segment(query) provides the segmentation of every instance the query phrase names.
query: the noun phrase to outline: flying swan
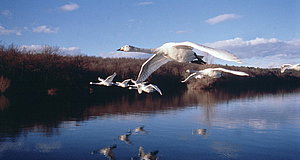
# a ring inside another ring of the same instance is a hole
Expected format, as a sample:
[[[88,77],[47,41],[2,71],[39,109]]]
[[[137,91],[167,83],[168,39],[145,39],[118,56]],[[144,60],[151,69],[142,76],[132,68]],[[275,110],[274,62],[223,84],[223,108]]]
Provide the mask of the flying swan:
[[[187,70],[188,73],[193,73],[189,75],[186,79],[182,81],[183,83],[191,79],[192,78],[201,79],[205,77],[206,76],[213,78],[220,78],[222,76],[222,72],[224,72],[240,76],[248,76],[250,75],[244,72],[239,71],[235,71],[222,68],[208,68],[206,69],[197,71],[193,70]]]
[[[115,85],[120,87],[125,88],[129,86],[128,82],[133,81],[131,79],[127,79],[121,82],[116,82]]]
[[[283,72],[287,69],[293,69],[297,71],[300,71],[300,64],[294,64],[296,65],[288,64],[283,64],[281,67],[281,73],[285,73]]]
[[[111,86],[115,83],[112,82],[116,75],[116,73],[113,73],[113,74],[109,76],[105,79],[103,79],[99,77],[98,78],[99,82],[90,82],[90,84],[98,85]]]
[[[149,58],[142,66],[136,81],[139,83],[144,81],[156,70],[161,66],[165,64],[170,61],[185,62],[191,62],[201,64],[207,63],[202,60],[203,56],[199,56],[192,50],[195,49],[207,53],[217,58],[229,61],[237,62],[238,63],[242,63],[240,59],[239,59],[234,55],[226,51],[212,48],[199,44],[191,42],[181,42],[177,43],[173,42],[169,42],[162,45],[161,47],[152,49],[139,48],[132,46],[126,45],[117,50],[119,51],[130,52],[139,52],[155,54]]]
[[[162,93],[161,91],[158,87],[158,86],[151,84],[146,85],[146,82],[137,83],[136,81],[131,81],[135,83],[134,85],[130,85],[128,89],[136,89],[140,95],[143,92],[150,93],[156,91],[161,95],[162,95]]]

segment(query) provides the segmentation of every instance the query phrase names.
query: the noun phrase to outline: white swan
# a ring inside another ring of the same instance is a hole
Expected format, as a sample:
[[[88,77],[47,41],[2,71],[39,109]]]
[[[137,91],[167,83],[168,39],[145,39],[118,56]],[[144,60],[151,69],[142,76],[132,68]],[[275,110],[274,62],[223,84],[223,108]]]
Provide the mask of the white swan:
[[[120,87],[125,88],[129,86],[128,82],[133,80],[131,79],[127,79],[122,82],[116,82],[115,85]]]
[[[285,73],[283,72],[287,69],[293,69],[297,71],[300,71],[300,64],[294,64],[296,65],[288,64],[283,64],[281,67],[281,73]]]
[[[109,76],[105,79],[103,79],[99,77],[98,76],[98,80],[101,82],[90,82],[90,84],[99,85],[110,86],[114,84],[113,82],[112,82],[114,78],[116,75],[116,73],[113,73],[113,74]]]
[[[192,49],[196,49],[209,54],[217,58],[218,58],[229,61],[233,61],[241,64],[241,60],[239,59],[234,55],[224,50],[215,49],[202,45],[191,42],[183,42],[177,43],[173,42],[169,42],[162,45],[161,47],[153,49],[149,49],[139,48],[128,45],[122,47],[117,51],[132,52],[142,52],[146,53],[155,54],[147,60],[142,66],[137,79],[137,82],[142,82],[146,80],[151,74],[161,66],[166,63],[170,61],[185,62],[192,62],[202,64],[206,63],[202,60],[203,56],[198,56]]]
[[[129,85],[129,89],[136,89],[140,95],[143,92],[150,93],[156,91],[161,95],[162,95],[162,93],[160,89],[159,90],[158,86],[151,84],[146,85],[146,82],[142,82],[140,83],[136,83],[133,85]]]
[[[205,77],[206,76],[213,78],[219,78],[223,75],[220,73],[224,72],[240,76],[248,76],[250,75],[244,72],[239,71],[235,71],[222,68],[208,68],[206,69],[197,71],[193,70],[187,70],[188,73],[193,73],[191,74],[184,80],[181,82],[185,82],[191,79],[192,78],[201,79]]]
[[[154,152],[145,153],[143,147],[141,146],[139,147],[139,151],[138,155],[140,159],[141,160],[157,160],[157,156],[155,155],[157,155],[159,151],[158,150],[152,151]]]

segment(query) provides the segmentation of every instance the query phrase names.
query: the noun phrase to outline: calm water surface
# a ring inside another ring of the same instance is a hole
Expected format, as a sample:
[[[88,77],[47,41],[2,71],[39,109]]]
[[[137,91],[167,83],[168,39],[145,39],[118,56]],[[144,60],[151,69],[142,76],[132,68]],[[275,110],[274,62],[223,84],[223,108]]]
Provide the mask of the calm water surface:
[[[130,94],[115,98],[109,98],[101,99],[100,97],[67,99],[54,97],[45,97],[17,99],[0,96],[0,160],[89,160],[109,159],[102,154],[90,154],[93,151],[116,143],[117,147],[114,151],[115,159],[128,160],[132,157],[137,157],[139,146],[143,146],[146,152],[159,150],[158,157],[162,160],[228,159],[300,159],[300,90],[281,91],[272,92],[238,91],[234,92],[218,91],[187,91],[173,95],[140,95]],[[129,137],[130,144],[118,140],[118,136],[140,125],[144,125],[145,132],[134,134]],[[194,129],[206,129],[206,134],[202,135],[193,133]]]

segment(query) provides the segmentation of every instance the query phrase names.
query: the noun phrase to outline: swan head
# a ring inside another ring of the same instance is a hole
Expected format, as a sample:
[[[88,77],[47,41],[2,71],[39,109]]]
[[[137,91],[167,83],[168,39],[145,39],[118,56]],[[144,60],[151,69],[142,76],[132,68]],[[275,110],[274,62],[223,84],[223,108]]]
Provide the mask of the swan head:
[[[118,51],[131,52],[136,50],[136,47],[128,45],[126,45],[116,50]]]

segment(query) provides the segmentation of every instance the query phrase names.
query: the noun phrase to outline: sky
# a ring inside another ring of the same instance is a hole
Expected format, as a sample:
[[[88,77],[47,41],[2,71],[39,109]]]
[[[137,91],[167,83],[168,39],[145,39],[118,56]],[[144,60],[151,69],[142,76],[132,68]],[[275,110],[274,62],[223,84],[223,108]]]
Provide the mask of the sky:
[[[91,56],[112,57],[148,57],[144,54],[115,52],[117,48],[127,44],[144,48],[156,48],[167,42],[178,42],[189,41],[227,50],[236,55],[244,61],[243,65],[263,67],[276,67],[284,63],[300,63],[300,0],[253,0],[249,1],[237,0],[175,0],[169,1],[163,0],[50,0],[1,0],[0,11],[0,44],[8,45],[12,44],[31,49],[38,49],[45,45],[58,47],[67,54],[82,54]],[[232,63],[211,59],[211,63],[219,63],[230,64]]]

